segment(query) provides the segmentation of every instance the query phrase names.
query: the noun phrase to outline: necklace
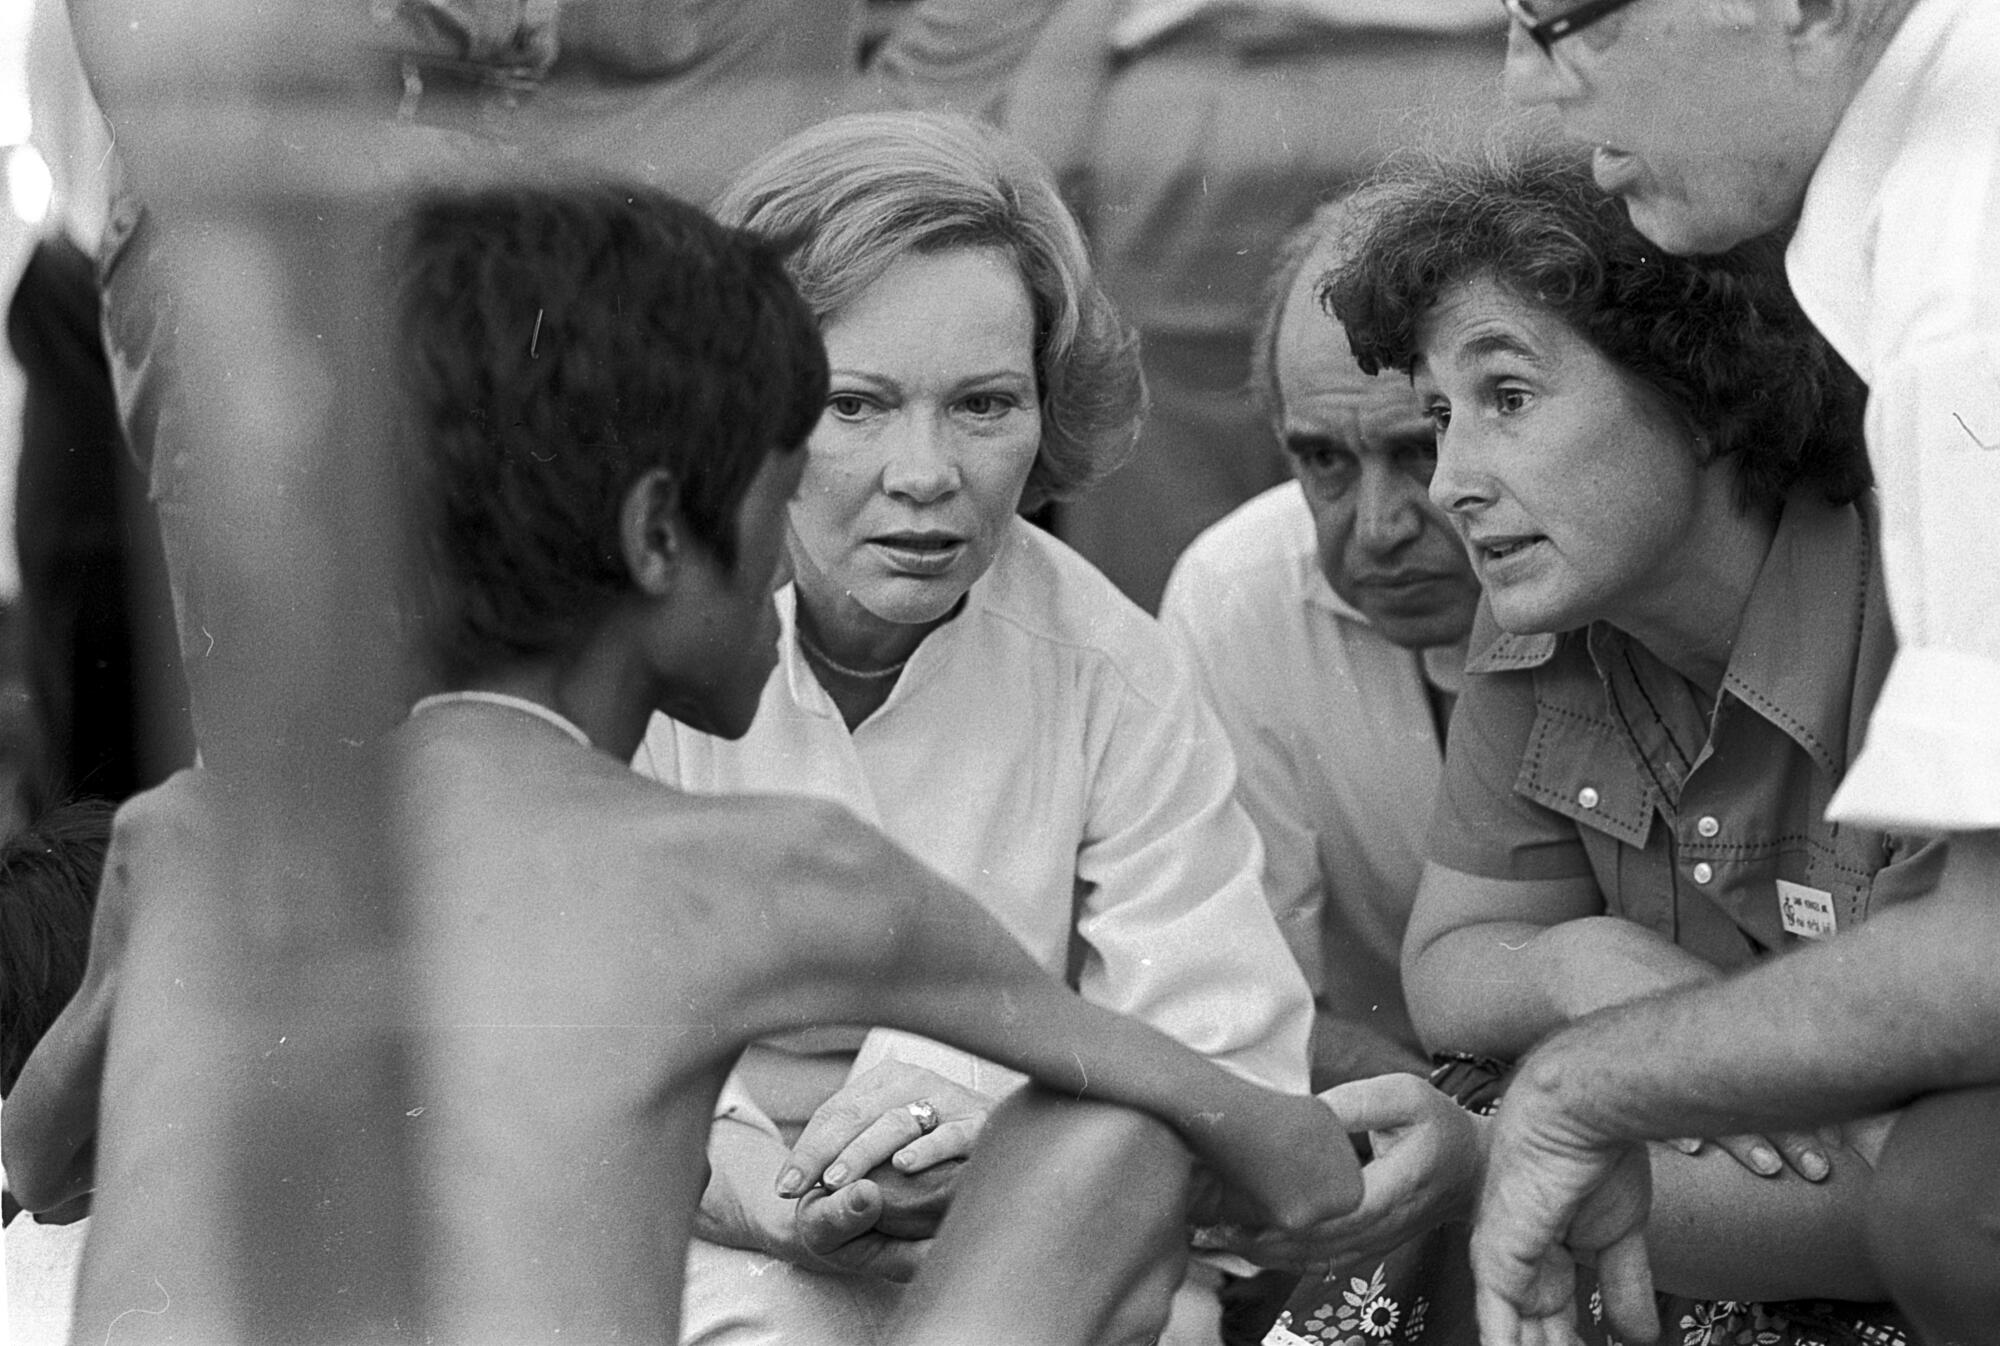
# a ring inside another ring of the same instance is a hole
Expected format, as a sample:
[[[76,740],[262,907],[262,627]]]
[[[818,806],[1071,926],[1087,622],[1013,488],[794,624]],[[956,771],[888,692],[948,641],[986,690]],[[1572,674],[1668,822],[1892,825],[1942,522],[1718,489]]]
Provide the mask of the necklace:
[[[479,690],[458,690],[423,697],[412,706],[410,715],[441,706],[456,703],[489,704],[519,711],[542,720],[556,727],[585,747],[592,746],[588,735],[571,721],[557,712],[537,702],[510,694]]]
[[[892,677],[899,673],[909,662],[909,657],[881,669],[867,670],[853,668],[839,663],[805,636],[802,627],[797,627],[796,632],[801,647],[828,669],[836,673],[858,680],[878,680]]]

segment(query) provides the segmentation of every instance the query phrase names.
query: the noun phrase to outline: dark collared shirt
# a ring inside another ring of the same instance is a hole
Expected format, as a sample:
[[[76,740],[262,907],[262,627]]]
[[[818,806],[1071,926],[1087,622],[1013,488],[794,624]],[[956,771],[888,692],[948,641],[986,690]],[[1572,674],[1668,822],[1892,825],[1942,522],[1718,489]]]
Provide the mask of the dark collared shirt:
[[[1838,508],[1804,495],[1789,500],[1750,597],[1712,716],[1687,681],[1625,634],[1603,623],[1558,635],[1506,635],[1482,603],[1428,846],[1431,859],[1461,872],[1503,880],[1595,876],[1609,913],[1643,924],[1720,967],[1733,968],[1796,942],[1780,911],[1779,881],[1827,895],[1835,930],[1853,927],[1881,908],[1929,892],[1944,861],[1940,840],[1825,821],[1826,804],[1854,756],[1895,650],[1876,545],[1877,518],[1873,498]]]

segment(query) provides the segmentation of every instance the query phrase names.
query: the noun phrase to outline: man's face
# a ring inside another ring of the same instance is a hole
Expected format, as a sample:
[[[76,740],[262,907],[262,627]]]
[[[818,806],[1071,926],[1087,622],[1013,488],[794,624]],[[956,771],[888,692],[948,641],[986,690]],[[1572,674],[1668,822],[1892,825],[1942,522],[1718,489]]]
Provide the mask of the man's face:
[[[1510,33],[1506,72],[1507,95],[1519,105],[1552,107],[1567,137],[1595,146],[1594,167],[1599,187],[1624,200],[1638,229],[1671,253],[1716,252],[1785,224],[1797,215],[1805,190],[1854,87],[1847,39],[1788,25],[1783,0],[1639,0],[1554,44],[1546,54],[1517,24]],[[1557,12],[1565,0],[1545,0],[1543,8]]]
[[[1282,408],[1281,438],[1314,517],[1320,566],[1336,592],[1393,642],[1408,649],[1457,644],[1469,631],[1479,592],[1466,555],[1446,516],[1432,505],[1426,492],[1435,460],[1435,436],[1406,377],[1397,374],[1365,375],[1356,366],[1341,328],[1313,302],[1312,287],[1325,262],[1319,256],[1308,260],[1288,299],[1275,350],[1275,369]]]

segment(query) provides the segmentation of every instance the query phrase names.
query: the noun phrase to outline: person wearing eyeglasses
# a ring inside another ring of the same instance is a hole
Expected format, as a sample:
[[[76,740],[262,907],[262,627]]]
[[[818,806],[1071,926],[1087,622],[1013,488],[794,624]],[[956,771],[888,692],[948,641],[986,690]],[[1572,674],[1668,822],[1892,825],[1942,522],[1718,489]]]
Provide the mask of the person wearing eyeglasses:
[[[1885,1284],[1930,1342],[2000,1342],[2000,975],[2000,649],[2000,267],[2000,5],[1971,0],[1503,0],[1512,22],[1505,83],[1514,102],[1553,109],[1567,136],[1592,146],[1595,183],[1623,200],[1639,230],[1670,252],[1710,252],[1788,226],[1787,275],[1804,311],[1869,386],[1865,437],[1883,501],[1882,557],[1900,647],[1858,757],[1828,809],[1837,824],[1949,833],[1952,857],[1935,891],[1848,938],[1733,978],[1589,1018],[1544,1043],[1522,1066],[1500,1115],[1474,1249],[1485,1338],[1498,1346],[1564,1340],[1571,1254],[1597,1261],[1609,1301],[1635,1336],[1646,1326],[1643,1139],[1830,1122],[1907,1103],[1876,1171],[1870,1235]]]

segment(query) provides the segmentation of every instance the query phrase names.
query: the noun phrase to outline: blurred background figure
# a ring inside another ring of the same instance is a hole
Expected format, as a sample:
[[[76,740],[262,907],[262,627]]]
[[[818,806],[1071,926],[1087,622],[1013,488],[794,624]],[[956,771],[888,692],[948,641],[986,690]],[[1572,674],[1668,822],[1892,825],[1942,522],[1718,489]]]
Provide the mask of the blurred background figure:
[[[1055,529],[1143,607],[1155,609],[1174,560],[1201,529],[1288,475],[1285,461],[1249,394],[1251,342],[1260,320],[1259,299],[1285,236],[1320,204],[1403,148],[1450,145],[1493,124],[1505,107],[1493,62],[1504,46],[1499,6],[1479,0],[1065,0],[1042,29],[1005,101],[1003,123],[1051,164],[1098,250],[1107,291],[1140,333],[1153,410],[1133,459],[1088,498],[1060,507]]]
[[[155,528],[146,516],[140,481],[125,462],[98,326],[98,291],[89,254],[103,227],[106,135],[79,68],[60,0],[36,0],[0,15],[0,162],[7,186],[0,216],[0,276],[8,286],[8,347],[13,359],[0,365],[0,499],[11,497],[12,544],[0,549],[0,599],[5,601],[4,659],[0,665],[0,779],[5,781],[4,820],[11,828],[72,796],[122,799],[187,759],[186,732],[173,728],[181,700],[170,638]]]
[[[158,532],[143,495],[143,483],[124,450],[98,324],[98,291],[90,258],[68,234],[52,233],[37,240],[7,312],[8,345],[26,376],[15,502],[15,525],[21,582],[16,621],[27,710],[20,783],[20,813],[31,820],[71,795],[122,800],[190,759]]]

